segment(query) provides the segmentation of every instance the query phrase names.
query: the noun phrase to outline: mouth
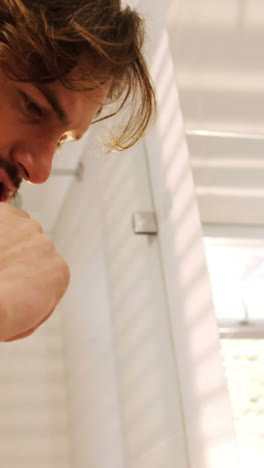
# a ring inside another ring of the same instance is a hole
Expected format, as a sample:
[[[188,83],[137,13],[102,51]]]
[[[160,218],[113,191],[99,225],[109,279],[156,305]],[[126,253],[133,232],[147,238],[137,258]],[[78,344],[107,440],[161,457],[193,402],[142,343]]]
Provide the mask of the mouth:
[[[0,168],[0,202],[7,202],[11,200],[14,196],[16,192],[16,188],[15,187],[4,170]]]
[[[0,181],[0,202],[6,202],[10,201],[13,196],[14,196],[14,192],[10,191],[5,187],[4,183]]]

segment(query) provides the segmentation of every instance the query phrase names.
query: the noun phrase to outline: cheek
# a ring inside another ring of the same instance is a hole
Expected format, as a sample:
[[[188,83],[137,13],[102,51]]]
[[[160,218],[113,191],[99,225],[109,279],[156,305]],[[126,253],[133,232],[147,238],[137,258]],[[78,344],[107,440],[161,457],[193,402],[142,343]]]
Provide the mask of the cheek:
[[[0,110],[0,147],[3,147],[3,145],[12,145],[19,141],[20,141],[25,138],[25,130],[21,124],[17,120],[14,116],[10,114],[5,116],[5,118],[4,119]]]
[[[4,119],[2,118],[1,111],[0,112],[0,147],[2,147],[5,145],[10,145],[15,143],[19,138],[19,136],[20,132],[19,127],[14,119],[9,116],[8,116]]]
[[[22,126],[22,122],[19,122],[19,118],[18,111],[12,99],[5,98],[1,100],[0,115],[0,139],[8,139],[16,134]],[[22,127],[21,130],[22,132]]]

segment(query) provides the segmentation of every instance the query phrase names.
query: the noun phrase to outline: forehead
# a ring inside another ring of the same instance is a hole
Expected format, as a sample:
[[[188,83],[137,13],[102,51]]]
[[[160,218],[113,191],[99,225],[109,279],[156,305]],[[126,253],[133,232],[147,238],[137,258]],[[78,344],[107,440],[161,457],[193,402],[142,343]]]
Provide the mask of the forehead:
[[[84,51],[80,56],[75,67],[69,74],[69,78],[73,80],[78,80],[87,74],[91,76],[93,82],[94,78],[96,86],[92,89],[88,91],[73,91],[66,88],[60,83],[54,83],[54,88],[61,100],[65,102],[66,110],[71,122],[78,126],[82,135],[89,127],[95,115],[105,102],[107,96],[112,82],[110,75],[109,70],[105,70],[99,72],[95,64],[93,57]]]
[[[44,85],[40,87],[44,95],[49,98],[49,102],[53,104],[52,108],[56,110],[57,117],[61,124],[68,128],[64,130],[72,131],[81,136],[82,136],[89,127],[95,115],[105,102],[107,96],[109,92],[110,84],[110,79],[107,82],[89,91],[74,91],[67,88],[61,83],[57,81],[53,83]]]

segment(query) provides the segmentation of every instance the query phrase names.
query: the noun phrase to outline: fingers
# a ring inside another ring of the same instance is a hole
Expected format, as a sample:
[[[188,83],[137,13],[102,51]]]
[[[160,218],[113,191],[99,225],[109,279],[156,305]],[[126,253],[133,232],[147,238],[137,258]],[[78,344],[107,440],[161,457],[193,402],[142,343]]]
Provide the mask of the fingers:
[[[13,341],[30,335],[43,323],[47,320],[67,289],[70,279],[70,270],[63,258],[58,253],[54,244],[50,238],[43,233],[41,225],[30,218],[26,212],[4,203],[0,204],[0,341]]]
[[[34,328],[26,332],[16,336],[10,339],[9,339],[3,341],[6,342],[6,343],[15,341],[20,340],[29,336],[33,334],[35,330],[39,327],[35,327],[37,328]]]
[[[45,322],[50,318],[54,311],[53,309],[49,314],[34,327],[28,330],[27,331],[13,337],[6,340],[3,341],[5,342],[11,342],[19,340],[26,338],[30,336]]]
[[[24,218],[28,218],[30,217],[28,213],[26,211],[17,208],[8,203],[0,203],[0,217],[3,213],[6,217],[6,213],[8,213],[11,215],[16,215]]]

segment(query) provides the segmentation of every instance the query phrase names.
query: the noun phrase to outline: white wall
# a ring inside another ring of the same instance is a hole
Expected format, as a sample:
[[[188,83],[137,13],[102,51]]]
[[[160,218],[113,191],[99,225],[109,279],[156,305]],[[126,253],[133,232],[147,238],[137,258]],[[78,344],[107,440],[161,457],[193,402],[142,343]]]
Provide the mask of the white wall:
[[[10,343],[0,343],[0,466],[4,468],[69,468],[69,440],[68,436],[67,399],[64,370],[64,359],[60,315],[57,313],[32,336],[24,340]]]
[[[177,63],[172,52],[177,45],[168,37],[168,21],[173,22],[172,14],[175,2],[171,0],[154,3],[150,0],[142,0],[135,3],[142,9],[143,15],[148,19],[149,37],[148,51],[150,68],[156,86],[159,114],[156,126],[147,136],[146,143],[155,206],[160,226],[160,247],[166,285],[171,328],[181,391],[190,465],[193,468],[201,467],[216,468],[237,466],[237,453],[230,405],[220,352],[219,334],[213,304],[202,238],[201,226],[190,165],[190,160],[185,137],[185,128],[181,113],[181,107],[176,82]],[[179,16],[185,8],[185,2],[178,1],[176,10]],[[186,44],[182,42],[183,55]]]
[[[173,468],[212,468],[236,466],[231,417],[219,351],[219,344],[202,244],[201,232],[183,127],[164,18],[168,1],[161,5],[147,0],[142,3],[150,18],[154,19],[151,67],[157,88],[159,106],[159,117],[156,127],[146,140],[125,155],[101,156],[99,146],[92,138],[83,158],[86,172],[83,182],[74,182],[54,233],[57,245],[70,264],[72,273],[71,286],[57,313],[63,317],[64,357],[59,319],[53,318],[32,337],[22,342],[0,345],[0,397],[1,411],[0,438],[0,463],[6,467],[67,468],[69,459],[71,468]],[[155,238],[134,236],[131,224],[132,212],[143,210],[156,211],[159,223],[159,236]],[[64,385],[64,358],[66,359],[67,390]]]
[[[84,155],[86,174],[83,181],[74,183],[54,233],[61,250],[69,262],[72,270],[71,287],[63,303],[64,327],[68,369],[72,451],[72,465],[76,468],[156,467],[205,468],[236,467],[236,459],[233,426],[221,359],[217,325],[213,308],[201,234],[201,229],[178,98],[164,16],[167,4],[154,4],[146,0],[143,5],[149,19],[155,17],[150,58],[151,68],[156,85],[159,104],[159,117],[155,128],[146,139],[126,154],[102,156],[91,135],[90,145]],[[133,234],[131,224],[132,212],[144,210],[156,211],[159,223],[159,236],[155,238],[138,237]]]
[[[184,468],[188,466],[179,386],[173,353],[160,263],[158,239],[134,235],[132,228],[132,214],[136,211],[151,211],[153,209],[143,142],[125,154],[100,155],[100,146],[94,144],[91,134],[91,144],[84,155],[85,179],[80,183],[76,182],[62,212],[55,233],[58,245],[70,264],[72,271],[72,279],[70,289],[62,305],[65,322],[65,336],[70,394],[70,411],[72,443],[72,467],[111,468],[125,467],[138,468],[148,466],[159,468],[173,468],[177,459],[178,467]]]

